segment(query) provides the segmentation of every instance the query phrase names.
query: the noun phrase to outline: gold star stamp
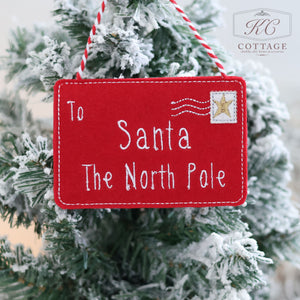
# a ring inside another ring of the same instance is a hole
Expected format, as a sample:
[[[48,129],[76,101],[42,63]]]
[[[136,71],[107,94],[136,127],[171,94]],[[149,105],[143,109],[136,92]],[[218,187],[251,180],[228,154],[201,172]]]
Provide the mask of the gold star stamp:
[[[210,113],[210,120],[212,124],[233,123],[237,123],[237,102],[236,91],[212,91],[210,94],[210,100],[211,104]]]

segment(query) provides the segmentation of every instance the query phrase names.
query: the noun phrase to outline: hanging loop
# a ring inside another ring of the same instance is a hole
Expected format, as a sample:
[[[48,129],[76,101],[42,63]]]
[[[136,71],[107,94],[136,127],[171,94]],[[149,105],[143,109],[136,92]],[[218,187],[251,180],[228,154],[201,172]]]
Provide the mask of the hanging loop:
[[[226,76],[226,72],[221,62],[215,54],[211,48],[206,42],[199,34],[197,30],[191,21],[186,15],[181,7],[177,3],[175,0],[168,0],[173,4],[175,8],[181,15],[183,19],[187,24],[192,31],[195,37],[206,50],[207,54],[212,60],[215,64],[219,71],[224,78]],[[103,0],[95,21],[92,27],[81,62],[80,66],[77,73],[76,77],[78,80],[82,79],[84,69],[85,69],[91,46],[92,41],[92,37],[96,34],[96,26],[100,24],[105,8],[107,4],[107,0]]]

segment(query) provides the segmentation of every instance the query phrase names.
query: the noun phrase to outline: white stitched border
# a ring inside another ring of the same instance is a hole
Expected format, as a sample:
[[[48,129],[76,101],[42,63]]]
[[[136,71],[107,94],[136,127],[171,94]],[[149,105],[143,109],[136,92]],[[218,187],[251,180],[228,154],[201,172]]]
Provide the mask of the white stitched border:
[[[238,202],[242,199],[244,192],[244,163],[243,159],[244,145],[244,105],[243,101],[244,97],[243,92],[243,87],[241,82],[237,80],[222,80],[216,81],[214,80],[210,81],[206,80],[200,81],[187,80],[181,81],[148,81],[144,80],[136,81],[127,81],[95,81],[73,82],[64,82],[58,85],[58,110],[57,108],[58,115],[57,119],[58,121],[58,200],[63,204],[67,206],[92,206],[99,205],[97,206],[112,205],[122,205],[126,206],[141,205],[176,205],[209,204],[233,204]],[[219,83],[221,82],[225,83],[232,82],[238,83],[241,87],[241,92],[242,128],[242,135],[241,139],[242,143],[241,148],[241,172],[242,180],[241,193],[241,197],[236,201],[226,201],[204,202],[199,201],[197,202],[193,201],[185,202],[144,202],[124,203],[120,202],[118,203],[114,202],[106,203],[103,202],[99,203],[66,203],[62,201],[60,193],[61,193],[60,178],[60,138],[60,93],[62,85],[78,85],[111,84],[132,84],[149,83],[153,84],[178,83]]]

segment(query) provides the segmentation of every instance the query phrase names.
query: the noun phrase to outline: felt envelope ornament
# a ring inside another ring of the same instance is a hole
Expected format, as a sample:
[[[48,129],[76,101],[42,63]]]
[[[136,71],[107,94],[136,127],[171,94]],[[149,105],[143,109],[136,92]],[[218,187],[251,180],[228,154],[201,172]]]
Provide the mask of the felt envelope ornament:
[[[222,76],[204,77],[117,79],[81,79],[88,53],[87,49],[76,80],[61,80],[56,83],[54,91],[54,188],[56,204],[65,209],[96,208],[154,208],[177,207],[230,206],[243,205],[247,195],[247,129],[246,84],[242,78],[227,76],[220,62],[200,36],[195,33],[196,38],[205,46],[209,55],[215,62]],[[90,38],[86,48],[89,49]],[[95,31],[93,26],[91,34]]]

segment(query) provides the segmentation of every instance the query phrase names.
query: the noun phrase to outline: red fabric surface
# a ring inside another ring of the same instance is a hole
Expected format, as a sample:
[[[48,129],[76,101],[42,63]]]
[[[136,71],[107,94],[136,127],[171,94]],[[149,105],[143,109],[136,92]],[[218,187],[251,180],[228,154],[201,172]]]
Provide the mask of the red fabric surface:
[[[247,193],[247,134],[246,85],[241,77],[203,77],[135,79],[73,80],[61,80],[56,83],[54,92],[54,189],[56,202],[61,208],[68,209],[91,208],[122,208],[230,206],[241,205],[245,201]],[[211,123],[210,110],[211,91],[216,92],[236,91],[236,123]],[[145,146],[144,132],[146,132],[148,149],[138,149],[137,142],[140,147]],[[158,150],[154,149],[154,131],[155,139]],[[185,98],[193,99],[204,103],[193,102]],[[184,137],[188,133],[189,146]],[[160,133],[158,129],[162,132],[162,146]],[[182,112],[188,110],[196,113]],[[135,182],[130,176],[134,177],[135,167]],[[128,134],[131,141],[129,145]],[[126,190],[126,177],[128,186]]]

